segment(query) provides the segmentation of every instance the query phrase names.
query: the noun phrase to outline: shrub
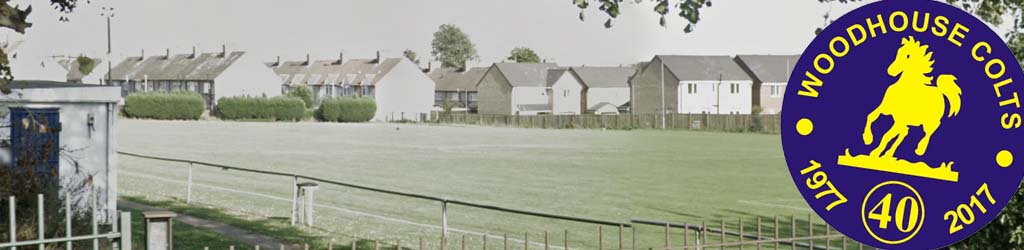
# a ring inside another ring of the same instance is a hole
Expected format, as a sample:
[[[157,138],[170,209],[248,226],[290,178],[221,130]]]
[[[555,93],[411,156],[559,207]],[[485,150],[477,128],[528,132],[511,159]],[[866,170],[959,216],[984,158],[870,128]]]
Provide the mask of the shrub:
[[[312,89],[308,86],[304,85],[298,85],[300,86],[295,86],[290,89],[286,95],[289,97],[293,97],[301,99],[305,104],[305,108],[311,108],[315,105],[314,101]]]
[[[362,97],[343,97],[339,98],[330,98],[322,101],[318,110],[317,109],[318,118],[323,121],[338,122],[363,122],[370,121],[374,117],[376,110],[376,106],[375,102],[372,98]]]
[[[172,120],[195,120],[200,118],[205,108],[205,104],[203,99],[198,93],[190,92],[151,92],[149,93],[135,93],[128,96],[125,100],[124,112],[128,117],[137,118]]]
[[[301,120],[306,112],[305,104],[301,99],[292,97],[257,98],[253,97],[225,97],[218,100],[217,108],[220,119],[229,120],[262,120],[285,121],[294,121]]]

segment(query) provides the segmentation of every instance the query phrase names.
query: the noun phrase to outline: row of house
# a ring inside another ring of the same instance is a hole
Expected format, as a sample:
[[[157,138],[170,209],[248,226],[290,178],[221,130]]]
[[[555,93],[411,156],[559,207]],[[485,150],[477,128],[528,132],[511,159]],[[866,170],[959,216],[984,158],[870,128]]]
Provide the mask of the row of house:
[[[351,96],[357,96],[373,98],[378,106],[373,119],[378,121],[395,120],[418,120],[421,114],[429,114],[435,104],[432,98],[436,84],[416,65],[404,57],[383,58],[378,51],[376,58],[362,59],[346,59],[342,53],[336,60],[324,60],[312,61],[307,54],[306,61],[279,61],[264,64],[280,78],[279,86],[283,93],[297,86],[308,86],[313,90],[315,102],[319,102],[325,98]]]
[[[346,58],[342,53],[335,59],[313,60],[307,54],[305,60],[263,62],[242,51],[229,51],[222,46],[220,51],[204,53],[171,54],[169,50],[159,54],[128,57],[118,63],[108,72],[82,74],[74,57],[53,57],[53,64],[40,63],[51,71],[56,67],[65,81],[107,84],[121,87],[123,96],[133,93],[159,91],[193,91],[203,96],[208,108],[214,107],[219,98],[235,96],[279,96],[297,86],[309,86],[317,102],[330,97],[361,96],[375,99],[379,108],[373,120],[417,119],[423,114],[444,110],[506,115],[651,113],[730,114],[778,114],[781,110],[782,98],[790,72],[799,56],[755,55],[719,56],[656,55],[649,61],[626,67],[562,66],[552,63],[495,63],[487,67],[463,68],[421,68],[402,56],[387,57],[378,52],[374,58]]]
[[[781,110],[782,98],[790,72],[799,56],[750,55],[728,56],[702,56],[658,55],[641,67],[563,67],[548,63],[494,63],[478,81],[476,90],[479,96],[479,113],[511,115],[562,114],[611,114],[628,111],[635,113],[741,114],[778,114]]]

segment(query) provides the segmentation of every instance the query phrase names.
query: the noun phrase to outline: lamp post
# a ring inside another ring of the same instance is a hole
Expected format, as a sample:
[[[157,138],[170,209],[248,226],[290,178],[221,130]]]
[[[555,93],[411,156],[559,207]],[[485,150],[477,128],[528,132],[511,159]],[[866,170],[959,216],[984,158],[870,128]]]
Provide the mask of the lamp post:
[[[660,82],[661,104],[661,128],[664,129],[666,128],[666,121],[665,117],[667,114],[666,110],[665,89],[665,81],[664,74],[665,66],[664,61],[660,61]]]
[[[102,7],[100,16],[106,17],[107,33],[107,58],[106,58],[108,69],[105,85],[112,85],[111,81],[112,79],[112,47],[111,24],[111,20],[114,16],[114,7]]]

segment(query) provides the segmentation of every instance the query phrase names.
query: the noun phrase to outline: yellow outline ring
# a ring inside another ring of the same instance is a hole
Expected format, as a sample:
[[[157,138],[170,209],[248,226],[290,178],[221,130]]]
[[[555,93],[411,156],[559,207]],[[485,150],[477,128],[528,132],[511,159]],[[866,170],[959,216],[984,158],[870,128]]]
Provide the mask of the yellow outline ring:
[[[862,202],[861,215],[863,224],[867,232],[875,239],[883,243],[893,245],[903,243],[913,238],[920,230],[923,226],[925,217],[925,208],[923,200],[917,190],[904,182],[896,181],[886,181],[877,185],[869,191]],[[912,233],[902,239],[894,240],[889,240],[883,239],[875,234],[872,230],[867,221],[866,214],[871,212],[869,211],[865,212],[867,202],[874,192],[881,187],[888,185],[897,185],[905,187],[913,193],[916,197],[920,211],[918,221],[916,226]]]

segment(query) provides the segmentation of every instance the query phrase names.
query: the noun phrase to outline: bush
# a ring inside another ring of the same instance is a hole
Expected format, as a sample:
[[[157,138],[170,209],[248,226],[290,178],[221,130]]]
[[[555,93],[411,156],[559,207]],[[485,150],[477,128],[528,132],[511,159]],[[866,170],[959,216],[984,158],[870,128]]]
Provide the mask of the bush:
[[[220,119],[229,120],[262,120],[285,121],[297,121],[302,119],[306,111],[305,104],[301,99],[292,97],[257,98],[251,97],[225,97],[218,100],[217,108]]]
[[[285,96],[298,98],[302,100],[305,104],[305,108],[312,108],[314,105],[314,101],[312,89],[308,86],[304,85],[298,85],[300,86],[295,86],[290,89]]]
[[[151,92],[149,93],[135,93],[128,96],[125,100],[124,112],[128,117],[137,118],[172,120],[195,120],[200,118],[205,108],[205,104],[203,99],[198,93],[190,92]]]
[[[318,118],[323,121],[336,122],[365,122],[370,121],[374,117],[376,110],[376,106],[375,102],[372,98],[362,97],[342,97],[340,98],[330,98],[322,101],[317,112]]]

